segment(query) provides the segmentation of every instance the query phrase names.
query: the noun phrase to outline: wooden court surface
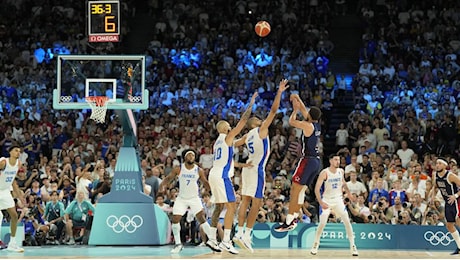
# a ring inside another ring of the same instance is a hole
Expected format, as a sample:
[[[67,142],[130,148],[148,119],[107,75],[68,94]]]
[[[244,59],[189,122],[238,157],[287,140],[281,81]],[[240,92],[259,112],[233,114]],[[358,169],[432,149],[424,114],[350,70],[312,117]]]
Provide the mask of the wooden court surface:
[[[25,253],[14,253],[3,250],[0,251],[0,259],[231,259],[321,259],[436,259],[459,258],[450,256],[450,251],[404,250],[379,250],[365,249],[359,250],[359,256],[352,256],[349,250],[341,249],[319,249],[318,255],[311,255],[308,249],[283,249],[257,248],[254,253],[240,249],[239,255],[233,255],[227,252],[218,253],[214,253],[206,247],[186,246],[179,254],[173,255],[169,254],[172,246],[167,246],[63,246],[41,247],[25,247]]]

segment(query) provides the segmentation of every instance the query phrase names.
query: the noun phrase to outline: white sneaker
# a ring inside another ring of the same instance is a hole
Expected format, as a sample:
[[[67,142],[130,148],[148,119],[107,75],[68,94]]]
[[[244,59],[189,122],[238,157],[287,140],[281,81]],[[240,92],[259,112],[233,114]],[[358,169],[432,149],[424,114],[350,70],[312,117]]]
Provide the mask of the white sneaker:
[[[243,249],[247,249],[247,248],[243,241],[242,237],[240,237],[234,236],[233,239],[232,239],[235,244],[239,247]]]
[[[14,252],[18,252],[20,253],[24,252],[24,249],[18,246],[15,241],[11,240],[13,241],[10,241],[6,250]]]
[[[67,243],[67,245],[75,245],[75,241],[73,237],[72,238],[71,237]]]
[[[223,250],[225,250],[232,254],[238,254],[239,252],[235,249],[233,245],[230,241],[228,242],[226,242],[222,241],[219,245],[219,247]]]
[[[184,246],[181,244],[176,244],[172,250],[170,252],[173,254],[178,254],[181,250],[182,252],[182,250]]]
[[[207,248],[208,247],[215,252],[220,252],[222,251],[219,246],[217,240],[213,239],[209,239],[206,243]]]
[[[312,255],[316,255],[318,253],[319,243],[315,242],[312,247],[310,252]]]
[[[351,245],[350,251],[351,249],[352,256],[358,256],[358,254],[359,256],[358,251],[355,245],[353,245],[352,247]]]
[[[244,245],[248,251],[249,250],[252,253],[254,253],[254,249],[252,247],[252,239],[249,237],[247,237],[243,236],[242,240],[244,244]]]

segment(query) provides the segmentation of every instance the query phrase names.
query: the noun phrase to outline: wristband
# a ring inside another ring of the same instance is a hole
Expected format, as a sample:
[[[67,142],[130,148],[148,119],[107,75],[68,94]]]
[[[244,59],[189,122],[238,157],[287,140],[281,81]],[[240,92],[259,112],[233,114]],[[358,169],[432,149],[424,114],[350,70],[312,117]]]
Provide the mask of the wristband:
[[[457,200],[459,197],[459,196],[456,192],[454,195]]]

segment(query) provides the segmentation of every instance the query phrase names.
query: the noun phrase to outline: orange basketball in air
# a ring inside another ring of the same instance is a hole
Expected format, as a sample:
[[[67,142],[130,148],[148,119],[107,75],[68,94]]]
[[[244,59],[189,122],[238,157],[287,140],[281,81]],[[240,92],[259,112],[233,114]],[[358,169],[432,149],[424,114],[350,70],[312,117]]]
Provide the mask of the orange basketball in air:
[[[261,37],[266,37],[271,31],[271,27],[269,23],[265,21],[259,21],[255,26],[255,28],[254,28],[257,35]]]

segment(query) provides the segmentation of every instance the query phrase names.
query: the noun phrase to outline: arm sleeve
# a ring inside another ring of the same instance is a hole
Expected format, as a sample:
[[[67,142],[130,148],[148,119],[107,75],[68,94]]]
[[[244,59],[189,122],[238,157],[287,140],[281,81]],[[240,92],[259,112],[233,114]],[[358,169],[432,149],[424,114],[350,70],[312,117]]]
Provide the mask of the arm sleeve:
[[[43,215],[43,216],[47,216],[49,212],[49,202],[48,202],[45,207],[45,209]]]
[[[151,194],[154,199],[155,199],[155,198],[158,193],[159,186],[159,182],[158,179],[156,179],[154,184],[152,186],[152,190]]]
[[[65,213],[64,203],[63,205],[62,201],[60,204],[59,202],[60,212],[60,217],[63,217]]]
[[[90,209],[93,213],[94,215],[95,209],[95,208],[92,203],[91,204],[88,200],[87,203]]]
[[[64,213],[66,214],[70,214],[76,202],[75,200],[70,203],[72,204],[69,204],[67,208],[66,208]]]
[[[373,192],[373,190],[369,192],[368,202],[372,202]]]

